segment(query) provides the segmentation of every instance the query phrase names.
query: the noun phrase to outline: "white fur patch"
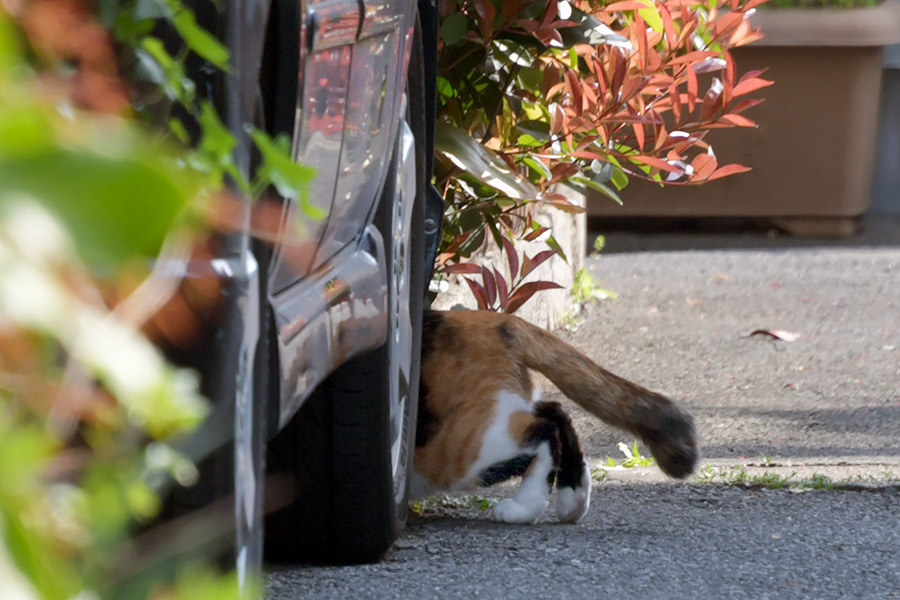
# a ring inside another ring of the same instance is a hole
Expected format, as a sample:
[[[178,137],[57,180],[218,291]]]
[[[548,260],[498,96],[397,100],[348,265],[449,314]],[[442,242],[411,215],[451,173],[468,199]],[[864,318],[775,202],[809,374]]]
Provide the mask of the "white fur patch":
[[[548,443],[542,443],[538,448],[535,458],[530,468],[514,498],[501,501],[493,509],[493,518],[498,521],[509,523],[535,523],[540,517],[549,503],[550,495],[550,487],[547,480],[549,475],[553,468],[553,463]]]
[[[507,461],[523,453],[519,441],[512,438],[509,431],[509,423],[511,415],[517,412],[531,413],[530,403],[519,395],[508,391],[500,391],[497,395],[492,421],[482,440],[482,445],[478,458],[469,469],[466,475],[455,487],[455,491],[468,489],[479,480],[482,473],[489,467],[498,463]]]
[[[584,463],[584,470],[580,484],[575,488],[564,487],[558,489],[556,505],[556,511],[560,522],[565,523],[575,523],[582,519],[587,512],[590,505],[591,487],[592,482],[590,473],[586,460]]]

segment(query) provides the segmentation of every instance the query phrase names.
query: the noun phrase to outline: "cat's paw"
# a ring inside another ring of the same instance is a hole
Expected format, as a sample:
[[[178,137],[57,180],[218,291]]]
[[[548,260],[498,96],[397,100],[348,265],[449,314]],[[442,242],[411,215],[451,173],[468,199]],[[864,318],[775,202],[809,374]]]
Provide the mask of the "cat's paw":
[[[507,523],[526,524],[532,524],[536,522],[544,511],[546,507],[546,502],[541,506],[536,504],[532,506],[526,505],[519,502],[514,499],[505,499],[494,506],[492,512],[492,516],[495,521]]]
[[[561,523],[575,523],[582,519],[589,509],[592,483],[591,476],[587,463],[585,461],[580,484],[575,487],[563,487],[558,489],[556,504],[556,510],[558,518]]]

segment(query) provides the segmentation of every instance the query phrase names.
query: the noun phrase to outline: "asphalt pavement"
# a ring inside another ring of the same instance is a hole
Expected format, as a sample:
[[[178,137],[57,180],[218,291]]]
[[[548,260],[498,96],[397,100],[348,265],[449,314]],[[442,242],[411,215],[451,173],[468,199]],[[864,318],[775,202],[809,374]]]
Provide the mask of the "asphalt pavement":
[[[550,510],[535,527],[492,524],[484,507],[511,493],[509,485],[427,502],[412,516],[407,531],[380,564],[351,567],[270,567],[269,598],[711,598],[900,598],[900,222],[878,218],[860,235],[840,241],[796,240],[770,233],[658,234],[608,233],[606,250],[586,263],[598,286],[616,292],[617,298],[590,304],[559,334],[614,372],[676,398],[694,414],[701,439],[701,472],[684,483],[667,479],[653,466],[625,467],[619,444],[634,441],[568,404],[597,478],[591,509],[578,525],[558,525]],[[562,399],[548,384],[545,399]]]

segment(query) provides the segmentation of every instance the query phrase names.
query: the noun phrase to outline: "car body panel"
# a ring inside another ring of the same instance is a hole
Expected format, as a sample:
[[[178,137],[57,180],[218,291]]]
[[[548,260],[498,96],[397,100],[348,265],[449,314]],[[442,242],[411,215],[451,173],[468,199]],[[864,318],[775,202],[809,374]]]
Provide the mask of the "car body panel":
[[[232,67],[224,74],[199,64],[191,74],[203,83],[203,97],[213,102],[237,142],[234,154],[236,166],[249,181],[255,153],[246,125],[267,126],[261,77],[279,79],[290,98],[276,102],[279,124],[273,132],[291,133],[291,158],[318,171],[304,208],[302,198],[242,199],[227,210],[234,230],[215,235],[215,249],[199,258],[180,262],[176,271],[192,288],[212,290],[198,313],[209,336],[199,348],[188,349],[189,363],[203,373],[203,390],[213,403],[211,415],[193,436],[179,442],[179,449],[196,461],[219,469],[222,449],[232,442],[230,477],[234,493],[233,529],[236,565],[241,586],[262,564],[262,502],[266,439],[284,426],[320,383],[349,358],[384,344],[388,330],[387,289],[388,266],[384,241],[372,222],[387,177],[398,177],[405,192],[382,201],[411,203],[410,178],[416,171],[407,161],[393,171],[389,166],[397,146],[410,147],[408,127],[398,139],[403,90],[416,9],[412,0],[229,0],[223,5],[196,7],[199,22],[227,44]],[[297,52],[270,72],[263,67],[272,32],[290,37],[276,40],[278,52]],[[184,492],[191,499],[211,500],[220,488],[218,483]],[[256,219],[264,211],[275,227],[263,230],[269,240],[254,238]],[[285,8],[292,16],[281,25],[268,22],[274,8]],[[155,268],[170,269],[162,261]]]
[[[370,225],[364,232],[364,242],[346,247],[328,267],[314,273],[302,283],[279,295],[273,303],[281,378],[280,395],[279,428],[284,426],[314,389],[334,370],[348,359],[362,351],[376,348],[384,342],[387,333],[386,308],[386,265],[383,240],[375,227]]]
[[[382,240],[370,226],[382,191],[396,142],[416,7],[415,3],[407,0],[359,3],[345,0],[326,0],[306,3],[300,39],[307,41],[299,47],[301,71],[297,97],[292,152],[293,160],[318,170],[307,197],[313,211],[327,212],[327,219],[315,219],[302,199],[290,198],[285,201],[284,218],[268,273],[268,298],[276,319],[279,371],[279,422],[282,427],[319,383],[347,359],[383,344],[387,324],[386,305],[377,295],[385,293],[386,268]],[[339,286],[347,300],[331,298],[329,286]],[[399,196],[385,201],[400,202]]]

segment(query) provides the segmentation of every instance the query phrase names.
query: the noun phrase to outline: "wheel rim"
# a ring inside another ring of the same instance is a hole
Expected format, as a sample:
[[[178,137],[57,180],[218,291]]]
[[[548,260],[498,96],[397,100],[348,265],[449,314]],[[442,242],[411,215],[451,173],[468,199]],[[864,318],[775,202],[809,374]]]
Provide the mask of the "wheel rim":
[[[389,358],[391,465],[395,499],[401,503],[405,492],[406,469],[408,450],[409,415],[408,404],[412,400],[409,396],[412,363],[413,329],[410,305],[410,272],[412,215],[416,181],[415,177],[414,140],[405,121],[400,128],[400,163],[398,171],[400,198],[392,207],[391,247],[389,286],[390,309]]]

